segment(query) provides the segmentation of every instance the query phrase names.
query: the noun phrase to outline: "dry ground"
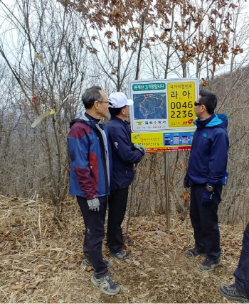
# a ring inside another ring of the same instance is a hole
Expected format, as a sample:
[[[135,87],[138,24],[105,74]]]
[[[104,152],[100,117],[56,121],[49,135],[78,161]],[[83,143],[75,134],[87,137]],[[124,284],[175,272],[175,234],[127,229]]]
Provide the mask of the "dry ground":
[[[59,224],[53,220],[53,207],[41,200],[28,200],[15,198],[0,197],[0,302],[11,303],[15,302],[44,303],[89,303],[143,303],[147,302],[158,303],[220,302],[227,303],[228,301],[219,295],[218,288],[219,284],[226,282],[233,282],[233,272],[237,264],[240,253],[243,229],[242,225],[234,226],[221,225],[222,263],[213,272],[203,272],[197,267],[202,258],[190,259],[186,258],[184,254],[185,249],[193,246],[193,235],[188,215],[171,217],[171,233],[166,233],[166,226],[165,216],[156,216],[131,218],[129,229],[129,236],[133,243],[125,248],[131,252],[131,259],[124,262],[112,259],[113,265],[110,269],[111,278],[120,285],[122,291],[116,296],[108,296],[102,293],[91,283],[90,279],[92,272],[81,267],[82,256],[82,232],[84,228],[80,212],[75,201],[68,201],[63,203],[62,220]],[[103,256],[108,259],[108,252],[103,245]]]

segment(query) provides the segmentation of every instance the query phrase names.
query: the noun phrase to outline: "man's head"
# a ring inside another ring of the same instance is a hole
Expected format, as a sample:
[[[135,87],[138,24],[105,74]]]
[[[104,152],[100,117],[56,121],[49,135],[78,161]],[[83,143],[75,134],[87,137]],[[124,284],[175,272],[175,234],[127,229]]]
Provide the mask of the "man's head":
[[[217,105],[217,99],[216,95],[210,92],[204,90],[200,90],[198,99],[195,103],[195,108],[194,108],[196,116],[201,119],[206,119],[213,114],[215,109]]]
[[[82,95],[82,101],[85,107],[87,113],[93,117],[98,119],[102,117],[106,117],[108,115],[108,111],[109,103],[107,100],[107,95],[102,91],[101,87],[97,86],[93,86],[92,88],[86,89]]]
[[[124,120],[128,117],[129,113],[129,106],[132,106],[133,104],[133,100],[127,98],[125,94],[121,92],[117,92],[110,94],[110,95],[108,99],[109,103],[109,111],[111,115],[112,116],[116,116]]]

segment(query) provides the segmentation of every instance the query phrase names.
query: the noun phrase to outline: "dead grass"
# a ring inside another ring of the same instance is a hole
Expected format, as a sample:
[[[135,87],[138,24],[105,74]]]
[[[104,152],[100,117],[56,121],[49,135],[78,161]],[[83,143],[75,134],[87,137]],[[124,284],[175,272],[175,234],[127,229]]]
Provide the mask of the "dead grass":
[[[110,270],[110,274],[114,281],[120,285],[121,291],[118,295],[113,297],[104,295],[91,283],[90,279],[92,272],[88,271],[80,266],[83,257],[82,252],[82,234],[84,227],[79,209],[75,201],[67,201],[63,203],[62,222],[53,222],[53,207],[41,200],[29,200],[14,198],[0,197],[0,302],[11,303],[17,302],[42,303],[84,303],[88,302],[95,303],[149,303],[173,303],[228,302],[218,293],[218,286],[225,282],[233,282],[233,272],[237,265],[240,253],[243,230],[242,226],[221,225],[222,263],[213,272],[203,272],[197,267],[202,258],[190,259],[186,258],[184,252],[186,248],[193,246],[192,230],[188,215],[171,217],[171,231],[167,234],[165,216],[140,217],[130,219],[129,236],[132,240],[132,244],[125,249],[131,251],[131,259],[124,262],[113,260],[113,265]],[[108,252],[103,245],[103,253],[105,258],[109,259]]]

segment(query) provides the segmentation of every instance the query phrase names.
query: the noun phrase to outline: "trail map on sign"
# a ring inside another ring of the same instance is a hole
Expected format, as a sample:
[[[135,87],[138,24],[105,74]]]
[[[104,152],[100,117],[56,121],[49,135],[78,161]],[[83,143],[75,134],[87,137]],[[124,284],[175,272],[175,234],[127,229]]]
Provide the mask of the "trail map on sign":
[[[166,93],[147,93],[145,94],[135,94],[133,95],[134,107],[134,119],[166,119],[167,115],[166,104]]]

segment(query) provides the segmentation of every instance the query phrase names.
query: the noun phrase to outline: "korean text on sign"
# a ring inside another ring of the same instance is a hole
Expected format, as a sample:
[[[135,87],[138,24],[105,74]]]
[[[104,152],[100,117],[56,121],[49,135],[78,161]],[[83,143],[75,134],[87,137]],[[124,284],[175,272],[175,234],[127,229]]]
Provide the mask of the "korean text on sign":
[[[194,112],[195,90],[195,82],[177,82],[175,83],[171,83],[167,86],[168,108],[169,127],[193,127],[193,123],[195,116]]]

